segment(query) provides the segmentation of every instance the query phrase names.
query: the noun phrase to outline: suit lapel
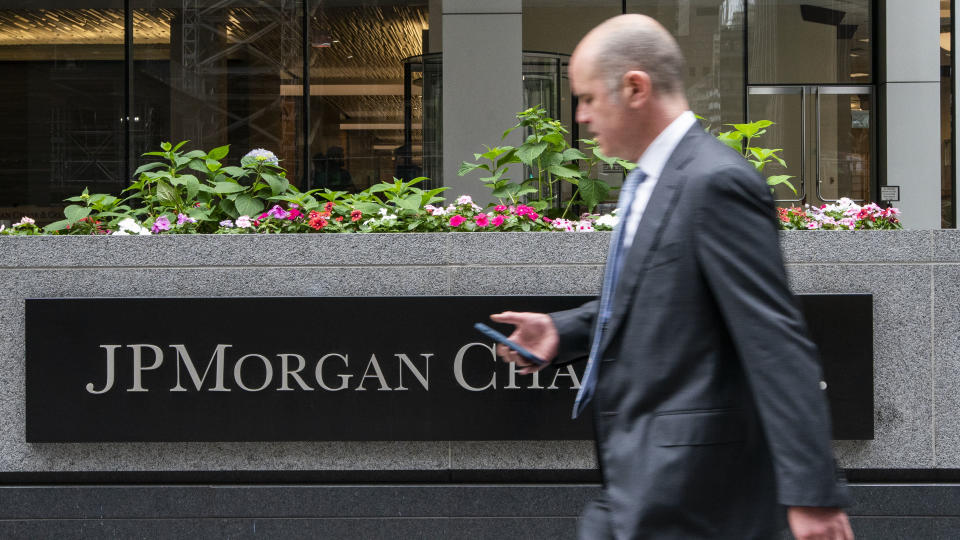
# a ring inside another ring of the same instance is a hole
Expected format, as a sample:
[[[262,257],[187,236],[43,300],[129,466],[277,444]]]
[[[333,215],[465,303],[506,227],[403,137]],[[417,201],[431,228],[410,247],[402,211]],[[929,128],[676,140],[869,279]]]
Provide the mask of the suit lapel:
[[[628,310],[635,292],[644,278],[647,263],[659,244],[664,227],[673,211],[686,179],[683,169],[693,156],[697,136],[702,135],[702,128],[698,121],[685,135],[667,162],[656,184],[636,230],[633,241],[624,261],[624,265],[614,292],[612,314],[601,343],[601,350],[607,347],[611,338],[616,332]]]

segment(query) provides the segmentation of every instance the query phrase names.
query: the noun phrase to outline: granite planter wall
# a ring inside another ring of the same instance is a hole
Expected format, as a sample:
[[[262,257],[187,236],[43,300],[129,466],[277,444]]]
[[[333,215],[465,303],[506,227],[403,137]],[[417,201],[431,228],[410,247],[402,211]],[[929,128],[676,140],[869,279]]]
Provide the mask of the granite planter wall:
[[[463,295],[511,294],[560,295],[595,294],[599,287],[609,233],[499,233],[495,234],[425,234],[103,237],[0,237],[0,274],[5,284],[0,302],[0,362],[5,375],[0,381],[0,473],[115,471],[135,473],[186,471],[402,471],[440,475],[455,471],[590,471],[595,467],[591,441],[543,442],[417,442],[41,444],[24,443],[24,298],[99,296],[116,297]],[[954,231],[912,231],[814,232],[784,232],[782,243],[792,287],[798,293],[870,293],[874,294],[875,440],[835,442],[841,466],[852,469],[960,469],[960,401],[953,390],[960,380],[960,235]],[[98,314],[106,325],[111,314]]]

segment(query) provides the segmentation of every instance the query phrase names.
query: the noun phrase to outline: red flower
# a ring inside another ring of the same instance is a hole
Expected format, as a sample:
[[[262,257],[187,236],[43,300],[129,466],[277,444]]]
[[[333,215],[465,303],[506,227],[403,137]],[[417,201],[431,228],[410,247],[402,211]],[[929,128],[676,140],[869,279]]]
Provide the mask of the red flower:
[[[328,201],[324,206],[324,210],[328,212],[331,212],[334,206],[334,204],[332,201]]]
[[[334,219],[338,222],[342,222],[344,218],[343,216],[338,216]]]
[[[351,217],[351,221],[355,222],[361,219],[362,217],[362,212],[356,209],[351,211],[350,215]]]
[[[325,227],[328,223],[324,216],[319,212],[311,211],[309,215],[309,226],[316,230],[320,230]]]

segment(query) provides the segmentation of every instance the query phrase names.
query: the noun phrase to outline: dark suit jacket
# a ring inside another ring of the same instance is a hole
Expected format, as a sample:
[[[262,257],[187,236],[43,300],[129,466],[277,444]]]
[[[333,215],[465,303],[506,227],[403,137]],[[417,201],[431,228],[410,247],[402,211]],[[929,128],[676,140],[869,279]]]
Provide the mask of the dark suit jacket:
[[[721,538],[742,539],[762,537],[782,526],[784,506],[844,506],[847,502],[846,488],[837,482],[830,442],[830,425],[816,352],[786,281],[771,194],[762,177],[743,158],[694,125],[672,154],[654,189],[624,262],[615,294],[613,314],[600,349],[597,388],[593,399],[598,455],[611,527],[618,538]],[[588,355],[597,301],[576,309],[551,314],[561,336],[559,363]]]

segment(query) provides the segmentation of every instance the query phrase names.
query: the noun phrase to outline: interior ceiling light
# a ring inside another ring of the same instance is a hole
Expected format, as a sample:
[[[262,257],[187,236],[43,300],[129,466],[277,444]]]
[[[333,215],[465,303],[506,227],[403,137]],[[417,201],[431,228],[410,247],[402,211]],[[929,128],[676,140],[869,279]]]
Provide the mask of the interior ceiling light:
[[[951,32],[945,32],[940,34],[940,48],[948,52],[951,51]]]
[[[850,76],[853,78],[867,77],[870,75],[866,73],[852,73]]]

